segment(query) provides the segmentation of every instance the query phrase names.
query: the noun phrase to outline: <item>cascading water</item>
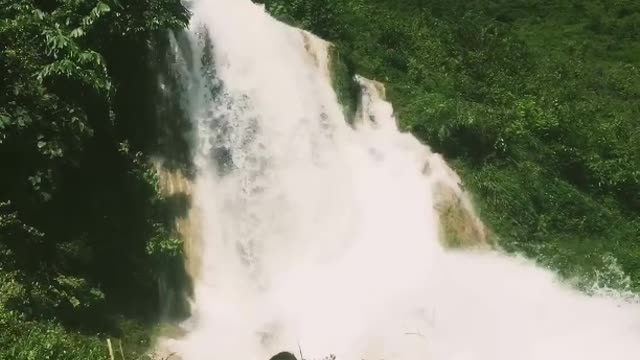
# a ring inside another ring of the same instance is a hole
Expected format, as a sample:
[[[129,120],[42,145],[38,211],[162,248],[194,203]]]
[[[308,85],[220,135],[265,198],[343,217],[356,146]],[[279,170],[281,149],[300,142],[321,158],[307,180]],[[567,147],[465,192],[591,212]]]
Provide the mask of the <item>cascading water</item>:
[[[458,186],[443,162],[409,134],[398,132],[391,106],[381,98],[375,84],[362,78],[363,99],[355,129],[347,125],[329,80],[326,43],[308,34],[277,22],[248,0],[199,0],[192,4],[194,15],[189,37],[190,55],[183,58],[189,106],[197,135],[195,158],[198,173],[193,191],[202,229],[192,317],[183,325],[188,335],[178,340],[167,340],[164,346],[184,360],[244,359],[263,360],[280,351],[302,352],[307,360],[334,354],[340,359],[561,360],[639,359],[640,355],[640,309],[637,304],[605,298],[588,297],[559,285],[553,275],[523,260],[493,253],[465,253],[444,251],[439,242],[438,215],[434,209],[436,182],[448,181]]]

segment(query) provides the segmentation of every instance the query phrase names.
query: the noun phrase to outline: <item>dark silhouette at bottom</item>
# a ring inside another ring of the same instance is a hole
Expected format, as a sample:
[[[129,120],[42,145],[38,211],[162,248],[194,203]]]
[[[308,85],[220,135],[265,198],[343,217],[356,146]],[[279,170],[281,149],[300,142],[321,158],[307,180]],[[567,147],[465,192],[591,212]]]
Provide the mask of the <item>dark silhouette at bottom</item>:
[[[270,360],[297,360],[297,359],[292,353],[286,352],[280,352],[271,358]]]

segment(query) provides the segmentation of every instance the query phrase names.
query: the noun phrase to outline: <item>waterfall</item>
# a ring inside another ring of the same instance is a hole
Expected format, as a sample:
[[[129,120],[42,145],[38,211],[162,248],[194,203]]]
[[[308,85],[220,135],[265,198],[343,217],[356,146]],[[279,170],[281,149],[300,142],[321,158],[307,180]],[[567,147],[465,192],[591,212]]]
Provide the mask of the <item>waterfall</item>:
[[[495,251],[451,251],[442,246],[442,207],[452,198],[472,215],[471,207],[456,176],[443,159],[413,137],[398,130],[391,103],[386,102],[381,84],[357,77],[363,91],[355,124],[347,123],[330,81],[329,44],[310,34],[275,21],[261,7],[246,0],[195,0],[191,6],[194,14],[186,43],[174,44],[185,54],[176,66],[186,84],[184,98],[194,126],[194,162],[198,172],[190,187],[198,225],[197,265],[192,315],[183,325],[185,337],[163,340],[162,348],[183,360],[264,360],[281,351],[302,352],[305,359],[321,359],[333,354],[340,360],[414,360],[421,359],[450,360],[637,359],[640,355],[640,308],[637,303],[602,297],[589,297],[562,285],[553,274],[521,258],[508,257]],[[468,233],[486,242],[482,226],[474,216],[466,215]]]

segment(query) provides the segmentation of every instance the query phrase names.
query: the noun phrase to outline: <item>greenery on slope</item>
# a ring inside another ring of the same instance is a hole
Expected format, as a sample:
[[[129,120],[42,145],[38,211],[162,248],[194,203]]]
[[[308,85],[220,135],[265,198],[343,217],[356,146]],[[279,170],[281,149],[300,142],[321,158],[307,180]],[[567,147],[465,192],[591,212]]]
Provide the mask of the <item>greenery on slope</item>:
[[[104,340],[106,336],[123,338],[128,358],[136,358],[148,342],[149,329],[162,310],[167,316],[180,315],[180,307],[164,308],[159,296],[159,282],[173,281],[182,274],[181,245],[172,226],[173,199],[160,196],[156,176],[148,161],[154,145],[147,139],[153,139],[153,87],[157,75],[153,71],[152,49],[161,47],[167,29],[183,28],[189,15],[178,0],[0,0],[0,280],[0,359],[104,359],[108,357]]]
[[[503,247],[510,251],[523,252],[556,269],[566,276],[582,279],[585,286],[615,262],[631,277],[630,287],[640,291],[640,2],[629,0],[376,0],[264,0],[268,10],[278,18],[307,29],[334,42],[359,74],[385,82],[402,126],[445,155],[461,174],[466,184],[474,193],[483,217],[497,234]]]

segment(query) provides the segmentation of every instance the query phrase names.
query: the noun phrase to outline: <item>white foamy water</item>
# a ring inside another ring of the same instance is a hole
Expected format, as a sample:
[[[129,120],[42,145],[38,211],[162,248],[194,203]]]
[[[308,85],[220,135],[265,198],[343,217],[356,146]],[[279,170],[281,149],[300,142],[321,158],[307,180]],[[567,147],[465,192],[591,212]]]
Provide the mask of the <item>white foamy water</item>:
[[[588,297],[561,286],[552,274],[523,260],[494,253],[454,253],[443,250],[438,240],[439,230],[433,195],[435,181],[458,182],[443,162],[409,134],[398,132],[391,105],[381,99],[373,83],[363,79],[363,107],[355,130],[346,124],[326,71],[327,43],[277,22],[248,0],[196,0],[190,35],[191,54],[182,70],[189,86],[187,97],[197,131],[195,203],[201,217],[202,240],[192,317],[184,325],[188,335],[178,340],[168,340],[164,345],[184,360],[265,360],[284,349],[297,354],[300,347],[307,360],[335,354],[338,360],[425,360],[588,360],[640,358],[640,309],[638,305],[607,298]]]

